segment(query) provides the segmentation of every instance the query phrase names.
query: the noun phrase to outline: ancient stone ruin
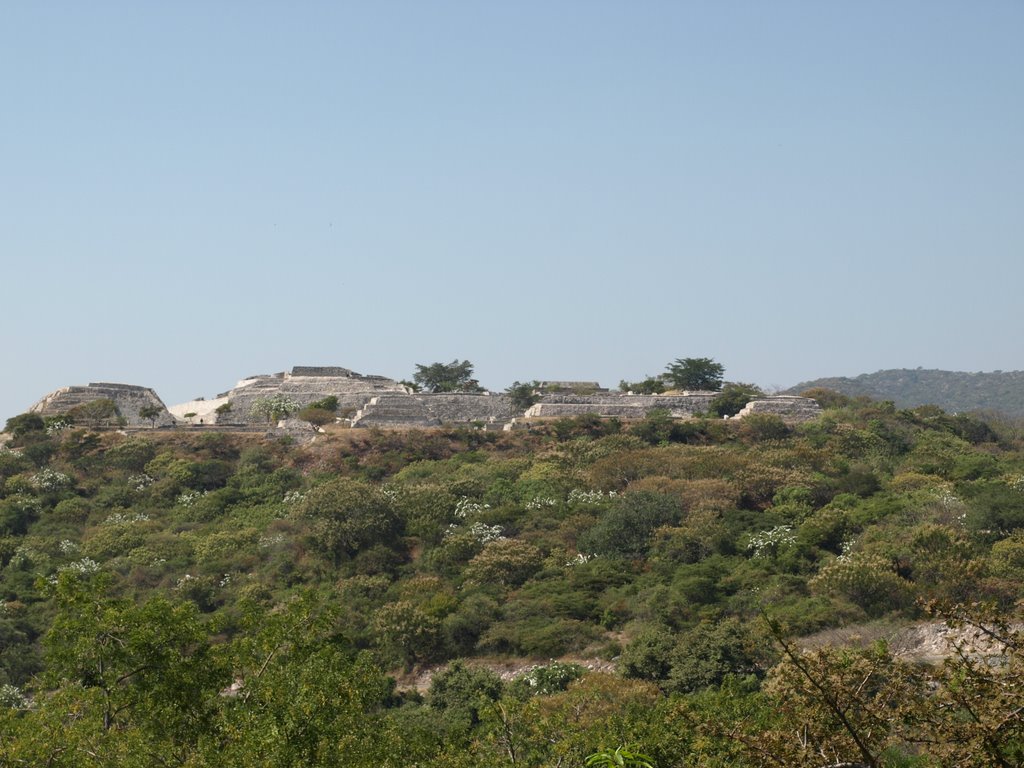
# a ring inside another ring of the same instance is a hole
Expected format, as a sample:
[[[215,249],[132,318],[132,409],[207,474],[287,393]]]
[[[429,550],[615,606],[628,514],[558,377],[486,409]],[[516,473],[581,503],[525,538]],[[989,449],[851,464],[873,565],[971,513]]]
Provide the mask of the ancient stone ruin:
[[[151,388],[133,385],[112,383],[91,383],[86,386],[70,386],[59,389],[45,396],[29,408],[29,412],[44,416],[53,416],[65,414],[77,407],[97,400],[108,399],[114,402],[118,415],[126,426],[166,426],[174,424],[175,420],[162,401]],[[157,415],[152,419],[142,417],[139,412],[145,408],[157,408]]]
[[[571,417],[588,414],[632,420],[643,419],[656,410],[667,412],[672,418],[687,418],[707,412],[717,392],[691,392],[644,395],[613,392],[600,388],[597,382],[553,382],[538,391],[538,401],[524,412],[514,410],[510,396],[500,393],[415,393],[399,382],[383,376],[364,375],[342,367],[296,366],[289,372],[253,376],[240,380],[234,388],[209,399],[199,399],[166,408],[151,388],[115,384],[91,384],[86,387],[66,387],[45,397],[31,409],[46,416],[64,413],[82,403],[102,398],[112,399],[128,426],[150,425],[138,415],[143,406],[158,406],[157,426],[185,423],[207,426],[217,424],[243,428],[274,427],[258,407],[261,401],[278,398],[288,403],[292,413],[331,395],[338,400],[337,420],[352,427],[428,427],[446,424],[475,424],[494,429],[520,427],[538,419]],[[768,396],[749,403],[734,419],[753,413],[771,413],[791,423],[813,419],[821,413],[816,401],[797,396]]]

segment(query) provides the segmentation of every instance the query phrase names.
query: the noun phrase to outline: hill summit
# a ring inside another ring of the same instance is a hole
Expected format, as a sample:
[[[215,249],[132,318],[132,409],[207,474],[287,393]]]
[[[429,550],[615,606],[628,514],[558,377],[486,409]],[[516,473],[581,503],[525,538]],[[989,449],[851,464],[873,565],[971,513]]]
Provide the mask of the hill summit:
[[[951,412],[990,410],[1017,417],[1024,417],[1024,371],[962,372],[918,368],[914,369],[892,369],[851,377],[822,378],[797,384],[786,392],[795,394],[817,387],[827,388],[852,396],[864,396],[880,400],[892,400],[898,407],[907,408],[930,404]]]

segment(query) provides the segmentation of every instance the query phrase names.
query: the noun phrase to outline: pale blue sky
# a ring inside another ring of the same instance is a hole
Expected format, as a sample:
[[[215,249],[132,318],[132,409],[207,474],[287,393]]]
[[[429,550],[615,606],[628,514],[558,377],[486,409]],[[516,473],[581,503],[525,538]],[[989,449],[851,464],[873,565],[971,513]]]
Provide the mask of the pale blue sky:
[[[726,365],[727,378],[783,387],[814,377],[918,366],[963,370],[1021,369],[1024,307],[1024,6],[1023,2],[599,2],[97,2],[9,2],[0,10],[0,277],[5,324],[0,419],[22,411],[42,394],[66,384],[111,380],[153,386],[168,404],[229,389],[242,376],[305,364],[334,364],[403,379],[420,363],[469,358],[484,385],[500,390],[516,379],[596,379],[607,385],[657,372],[677,356],[711,356]]]

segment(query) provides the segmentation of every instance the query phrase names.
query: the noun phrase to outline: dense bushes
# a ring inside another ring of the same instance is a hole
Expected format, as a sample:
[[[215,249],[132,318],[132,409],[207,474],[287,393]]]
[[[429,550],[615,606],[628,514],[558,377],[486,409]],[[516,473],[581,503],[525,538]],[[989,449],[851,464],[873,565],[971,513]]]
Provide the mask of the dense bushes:
[[[760,681],[778,658],[764,639],[762,610],[791,632],[806,633],[855,621],[920,619],[924,606],[986,598],[1007,609],[1023,596],[1024,456],[1012,441],[995,442],[985,422],[923,410],[823,397],[831,408],[817,421],[791,428],[774,417],[679,422],[657,413],[632,426],[583,416],[509,436],[463,430],[409,433],[357,432],[302,448],[240,435],[108,434],[22,425],[9,450],[0,450],[0,684],[31,688],[47,708],[78,695],[33,675],[58,668],[43,658],[41,641],[61,609],[53,585],[101,573],[107,592],[90,600],[136,622],[131,606],[162,605],[196,635],[180,652],[247,653],[251,663],[282,613],[316,591],[323,600],[304,616],[317,630],[289,624],[300,647],[275,673],[278,694],[325,696],[322,684],[340,684],[349,698],[334,714],[378,724],[392,754],[428,754],[448,765],[496,764],[509,728],[538,765],[584,752],[582,739],[615,732],[620,740],[658,738],[645,748],[664,756],[686,748],[702,712],[713,706],[745,708],[770,731]],[[588,674],[561,690],[545,677],[544,692],[499,682],[483,668],[453,665],[422,704],[415,695],[396,696],[379,669],[403,672],[466,657],[509,656],[548,659],[568,654],[604,662],[620,653],[618,673],[643,682]],[[612,715],[599,695],[618,705],[658,708],[663,723],[690,723],[672,734],[638,717]],[[242,728],[243,711],[215,697],[206,699],[218,728]],[[253,691],[275,728],[294,714],[288,704],[271,700],[271,686]],[[597,721],[557,721],[568,712],[591,712]],[[362,680],[375,692],[363,698],[344,686]],[[412,735],[401,746],[386,735],[399,726]],[[543,737],[516,717],[549,724]],[[733,749],[705,734],[720,755]],[[445,739],[462,749],[461,756],[443,749]],[[94,707],[89,691],[75,706]],[[329,735],[338,723],[316,722]],[[125,730],[152,726],[133,720]]]

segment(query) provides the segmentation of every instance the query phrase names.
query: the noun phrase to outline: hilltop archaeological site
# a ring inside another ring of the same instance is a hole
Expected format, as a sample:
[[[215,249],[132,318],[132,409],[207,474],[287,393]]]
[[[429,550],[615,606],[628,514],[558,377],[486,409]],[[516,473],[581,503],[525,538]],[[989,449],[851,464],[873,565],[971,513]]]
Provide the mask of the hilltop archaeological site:
[[[682,419],[706,412],[718,393],[707,391],[681,392],[662,394],[637,394],[603,390],[593,382],[574,388],[574,382],[560,382],[538,391],[534,405],[518,410],[509,394],[490,392],[422,393],[386,376],[361,374],[343,367],[295,366],[288,372],[249,376],[239,381],[233,388],[208,399],[199,399],[167,407],[152,388],[128,384],[102,383],[63,387],[43,397],[28,410],[46,417],[64,414],[87,403],[104,399],[114,402],[120,423],[128,427],[213,426],[240,428],[288,428],[290,418],[269,420],[258,404],[276,397],[291,413],[327,398],[337,399],[336,422],[354,428],[424,428],[448,424],[481,426],[485,428],[510,430],[540,419],[578,416],[586,414],[630,420],[641,420],[654,411],[666,412],[671,418]],[[812,399],[795,396],[768,396],[750,401],[733,419],[753,413],[771,413],[790,423],[811,420],[821,412]]]

